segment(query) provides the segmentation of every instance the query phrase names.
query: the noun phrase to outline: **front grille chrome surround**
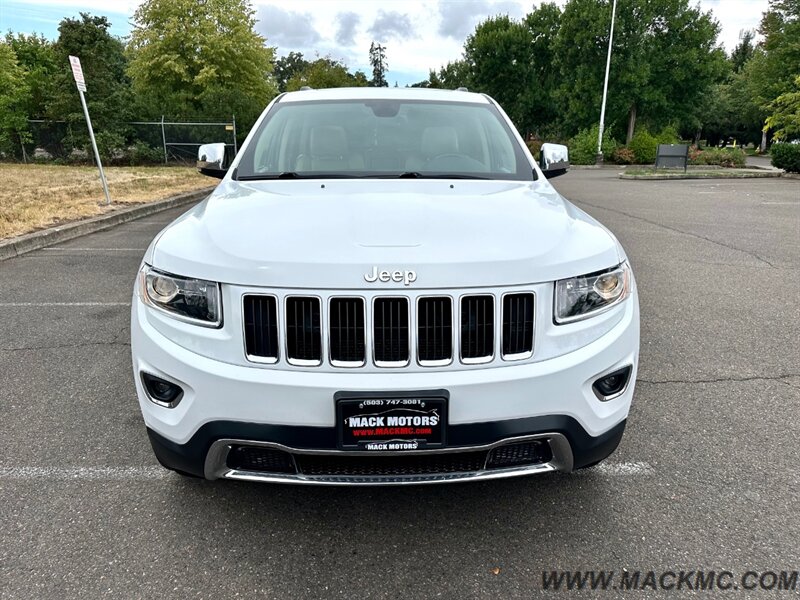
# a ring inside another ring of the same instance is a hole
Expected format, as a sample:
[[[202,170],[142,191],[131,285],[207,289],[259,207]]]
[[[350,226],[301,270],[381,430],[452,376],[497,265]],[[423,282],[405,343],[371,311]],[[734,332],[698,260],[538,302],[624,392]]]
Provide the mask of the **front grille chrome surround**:
[[[454,302],[452,297],[448,295],[425,295],[417,297],[416,322],[416,333],[417,361],[420,366],[429,367],[437,367],[448,366],[453,362],[454,350],[456,344],[455,329],[453,321],[454,313]],[[428,358],[426,346],[435,345],[435,341],[426,340],[427,334],[424,328],[433,328],[431,334],[435,338],[437,331],[443,337],[439,341],[442,346],[439,358]],[[441,313],[439,317],[440,323],[436,323],[437,317],[437,310]],[[432,305],[433,316],[430,314],[431,310],[427,305]],[[434,323],[428,321],[433,319]]]
[[[322,364],[322,350],[323,346],[322,337],[323,326],[322,319],[322,302],[320,296],[292,295],[286,297],[284,305],[285,335],[287,360],[290,364],[298,366],[318,366]]]
[[[460,297],[459,302],[460,355],[462,363],[475,365],[491,362],[495,356],[496,324],[495,295],[487,294],[468,294]]]
[[[535,316],[535,295],[531,292],[508,292],[501,295],[501,355],[503,360],[511,362],[528,359],[533,355]]]
[[[328,348],[330,364],[335,367],[350,368],[362,367],[366,363],[367,343],[367,326],[365,310],[366,302],[364,298],[359,296],[333,296],[328,299]]]
[[[244,294],[242,298],[242,320],[246,357],[248,361],[265,364],[274,364],[278,362],[280,354],[280,319],[278,313],[278,300],[275,295],[267,294]]]
[[[410,359],[410,337],[411,327],[409,309],[410,302],[406,296],[380,296],[373,299],[371,324],[372,328],[373,356],[375,365],[379,367],[392,368],[399,368],[408,366]]]
[[[543,283],[498,288],[351,291],[347,290],[315,290],[244,287],[236,293],[238,312],[232,318],[241,320],[242,359],[252,366],[280,368],[322,369],[328,372],[347,369],[377,372],[387,369],[407,369],[419,372],[440,369],[464,370],[509,365],[534,360],[537,326],[544,306],[537,301],[548,289]]]

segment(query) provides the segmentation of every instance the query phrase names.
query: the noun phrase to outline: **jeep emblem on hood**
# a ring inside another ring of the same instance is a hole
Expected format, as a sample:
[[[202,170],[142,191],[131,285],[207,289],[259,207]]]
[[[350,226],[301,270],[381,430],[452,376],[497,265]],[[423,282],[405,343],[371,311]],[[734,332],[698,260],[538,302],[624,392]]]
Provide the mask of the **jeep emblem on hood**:
[[[399,270],[390,271],[386,270],[379,270],[377,266],[373,266],[371,272],[364,275],[364,279],[369,283],[373,283],[377,281],[384,282],[394,281],[398,283],[402,282],[406,287],[417,280],[417,275],[415,271],[411,270],[407,270],[403,271]]]

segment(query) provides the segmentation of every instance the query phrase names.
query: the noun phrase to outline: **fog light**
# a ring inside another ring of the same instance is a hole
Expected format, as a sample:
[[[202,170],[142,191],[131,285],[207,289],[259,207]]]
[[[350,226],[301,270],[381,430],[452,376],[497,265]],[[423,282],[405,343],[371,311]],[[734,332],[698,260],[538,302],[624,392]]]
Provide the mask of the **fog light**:
[[[145,372],[141,374],[143,384],[151,401],[162,406],[171,408],[177,405],[180,401],[184,392],[181,387],[171,382]]]
[[[633,367],[629,365],[606,375],[596,380],[592,386],[595,393],[598,398],[603,401],[607,401],[616,398],[625,390]]]

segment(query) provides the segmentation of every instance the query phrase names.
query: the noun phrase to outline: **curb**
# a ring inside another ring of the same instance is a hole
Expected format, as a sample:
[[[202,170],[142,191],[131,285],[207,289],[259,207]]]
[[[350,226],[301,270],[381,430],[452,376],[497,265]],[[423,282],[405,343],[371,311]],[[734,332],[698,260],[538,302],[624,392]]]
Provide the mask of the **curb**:
[[[672,175],[668,174],[646,174],[638,175],[619,173],[619,179],[626,180],[687,180],[710,179],[735,179],[758,178],[778,178],[784,175],[780,172],[765,171],[763,172],[735,173],[707,174],[708,173],[696,173],[676,174]]]
[[[784,178],[800,180],[800,173],[783,173],[782,177]]]
[[[103,215],[50,228],[8,239],[0,242],[0,261],[15,257],[41,248],[114,227],[121,224],[166,210],[186,205],[204,198],[214,190],[213,186],[174,196],[155,202],[122,209]]]

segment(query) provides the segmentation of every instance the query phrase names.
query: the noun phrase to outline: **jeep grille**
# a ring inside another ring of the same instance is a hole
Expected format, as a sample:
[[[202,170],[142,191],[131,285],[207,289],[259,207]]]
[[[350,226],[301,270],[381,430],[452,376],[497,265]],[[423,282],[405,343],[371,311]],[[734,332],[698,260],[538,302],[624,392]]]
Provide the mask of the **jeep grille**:
[[[243,298],[244,340],[248,361],[263,363],[278,363],[282,358],[279,348],[285,349],[285,361],[292,366],[315,367],[326,361],[334,367],[361,367],[369,363],[381,368],[406,367],[414,361],[421,367],[444,367],[456,359],[466,366],[493,362],[499,353],[504,361],[528,359],[533,355],[535,298],[531,291],[498,295],[483,293],[462,296],[456,300],[450,295],[378,296],[370,299],[333,295],[326,298],[308,295],[288,295],[283,300],[270,294],[246,294]]]

